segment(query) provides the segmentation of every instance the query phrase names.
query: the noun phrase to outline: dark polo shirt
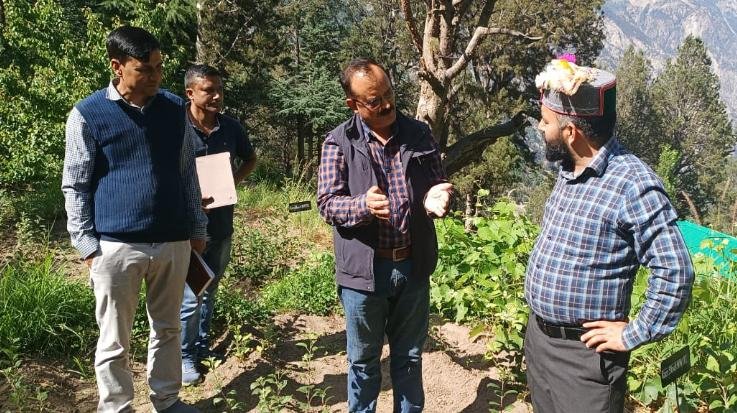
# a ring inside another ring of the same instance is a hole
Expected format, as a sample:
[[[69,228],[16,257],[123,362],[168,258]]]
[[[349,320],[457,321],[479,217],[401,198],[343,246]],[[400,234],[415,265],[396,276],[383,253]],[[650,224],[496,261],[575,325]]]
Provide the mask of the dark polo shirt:
[[[189,116],[187,116],[188,127],[195,132],[187,134],[192,137],[196,157],[225,152],[230,152],[231,165],[234,172],[240,162],[245,162],[253,156],[254,151],[245,130],[237,120],[226,115],[218,114],[217,119],[218,125],[208,136],[193,125]],[[213,240],[221,240],[232,235],[233,231],[233,223],[234,205],[215,208],[208,212],[208,236]]]

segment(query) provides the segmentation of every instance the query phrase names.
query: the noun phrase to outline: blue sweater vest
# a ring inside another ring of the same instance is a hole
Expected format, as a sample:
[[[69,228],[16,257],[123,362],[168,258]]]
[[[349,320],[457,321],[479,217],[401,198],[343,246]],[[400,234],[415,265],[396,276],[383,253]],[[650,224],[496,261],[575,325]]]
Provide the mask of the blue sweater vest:
[[[76,105],[97,144],[92,185],[95,229],[101,238],[125,242],[164,242],[186,240],[190,234],[184,185],[180,170],[181,154],[184,136],[185,116],[183,102],[180,98],[166,91],[160,91],[142,113],[120,101],[108,100],[105,88],[94,93]]]

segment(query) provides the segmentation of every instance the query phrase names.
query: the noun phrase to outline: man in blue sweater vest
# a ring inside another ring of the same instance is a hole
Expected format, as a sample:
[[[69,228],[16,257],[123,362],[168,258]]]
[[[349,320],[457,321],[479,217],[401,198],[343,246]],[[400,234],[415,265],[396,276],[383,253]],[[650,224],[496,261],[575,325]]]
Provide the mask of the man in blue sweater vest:
[[[185,75],[185,84],[187,97],[190,101],[187,105],[187,120],[188,136],[192,139],[196,157],[225,152],[229,153],[233,168],[233,174],[236,185],[252,172],[256,164],[256,156],[244,129],[237,120],[220,113],[223,107],[223,85],[220,73],[211,66],[199,64],[189,68]],[[182,337],[182,382],[185,386],[198,383],[201,377],[198,367],[200,361],[209,356],[209,332],[218,284],[230,259],[234,209],[233,204],[208,210],[208,244],[202,256],[205,261],[215,274],[215,278],[200,299],[186,286],[181,309]]]
[[[111,32],[107,39],[107,51],[115,77],[109,85],[77,103],[70,113],[66,127],[66,150],[62,182],[71,240],[90,270],[90,278],[96,301],[95,315],[100,331],[95,357],[95,368],[100,399],[98,412],[131,412],[134,392],[128,357],[132,327],[142,281],[146,282],[146,306],[151,328],[148,349],[148,380],[151,401],[156,412],[195,412],[199,411],[181,402],[178,396],[181,385],[180,321],[179,314],[191,248],[201,252],[205,247],[207,218],[201,208],[201,196],[196,177],[192,141],[185,138],[184,102],[177,96],[160,89],[162,62],[159,43],[149,32],[137,27],[123,26]]]

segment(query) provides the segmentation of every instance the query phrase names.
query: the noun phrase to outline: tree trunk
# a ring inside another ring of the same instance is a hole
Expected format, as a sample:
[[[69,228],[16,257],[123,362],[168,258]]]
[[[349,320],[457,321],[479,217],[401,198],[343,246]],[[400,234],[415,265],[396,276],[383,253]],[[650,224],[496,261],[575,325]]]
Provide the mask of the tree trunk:
[[[448,147],[448,141],[451,105],[454,99],[454,81],[467,67],[481,41],[491,35],[508,35],[534,41],[542,38],[532,37],[520,32],[503,28],[487,27],[497,0],[486,0],[477,16],[476,27],[466,46],[459,55],[455,44],[460,25],[459,20],[467,16],[473,0],[434,0],[425,2],[427,10],[422,35],[417,27],[410,0],[400,0],[401,7],[412,41],[419,54],[419,74],[420,91],[415,118],[428,123],[442,153],[447,153],[445,164],[449,174],[455,172],[470,162],[479,158],[484,149],[499,137],[512,134],[522,126],[525,117],[518,113],[509,121],[458,139],[452,147]]]
[[[311,130],[308,132],[307,141],[307,153],[306,158],[307,162],[311,163],[313,161],[314,157],[314,132],[313,134]]]
[[[197,24],[196,47],[196,57],[195,59],[197,63],[204,63],[207,59],[206,46],[203,39],[206,30],[203,26],[203,14],[205,11],[205,0],[197,0],[196,4],[197,16]]]
[[[298,148],[297,152],[298,166],[300,167],[304,164],[305,154],[305,137],[303,131],[302,122],[298,122],[296,129],[297,137]]]
[[[474,230],[474,224],[475,210],[473,200],[473,195],[469,193],[470,194],[466,194],[466,199],[465,220],[464,218],[465,223],[464,227],[466,232],[470,232]]]
[[[444,152],[447,146],[448,130],[448,121],[449,109],[447,105],[443,100],[443,97],[439,96],[433,89],[429,82],[420,81],[420,93],[417,106],[416,114],[416,118],[425,122],[429,125],[440,148]]]
[[[696,222],[697,224],[702,225],[702,223],[700,215],[696,206],[687,192],[681,190],[681,194],[688,206],[690,211],[693,218]]]

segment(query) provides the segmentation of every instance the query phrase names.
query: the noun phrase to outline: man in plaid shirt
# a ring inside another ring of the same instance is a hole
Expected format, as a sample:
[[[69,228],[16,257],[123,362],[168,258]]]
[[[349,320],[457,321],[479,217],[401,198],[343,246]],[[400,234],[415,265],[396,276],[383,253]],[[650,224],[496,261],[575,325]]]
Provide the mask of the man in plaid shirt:
[[[438,149],[427,126],[396,111],[393,89],[385,70],[372,59],[358,59],[349,63],[341,76],[347,104],[355,114],[327,135],[323,146],[318,181],[318,207],[323,218],[334,227],[334,242],[336,261],[336,279],[346,319],[348,374],[348,411],[353,412],[374,412],[381,385],[380,359],[385,333],[388,338],[391,355],[391,371],[395,412],[418,412],[424,408],[421,365],[421,352],[427,334],[429,306],[429,275],[434,271],[437,260],[437,245],[432,218],[444,216],[447,212],[452,185],[447,181]]]
[[[553,60],[535,81],[542,92],[540,129],[546,144],[546,158],[551,161],[561,161],[561,167],[555,187],[546,204],[541,233],[531,254],[526,274],[525,297],[532,310],[525,339],[527,374],[535,412],[622,412],[623,408],[629,352],[640,345],[662,338],[673,330],[687,307],[694,275],[689,255],[676,224],[677,215],[658,177],[647,165],[621,147],[613,133],[616,117],[616,79],[611,73],[576,65],[564,60]],[[640,264],[651,270],[645,302],[636,318],[629,319],[632,285]]]

